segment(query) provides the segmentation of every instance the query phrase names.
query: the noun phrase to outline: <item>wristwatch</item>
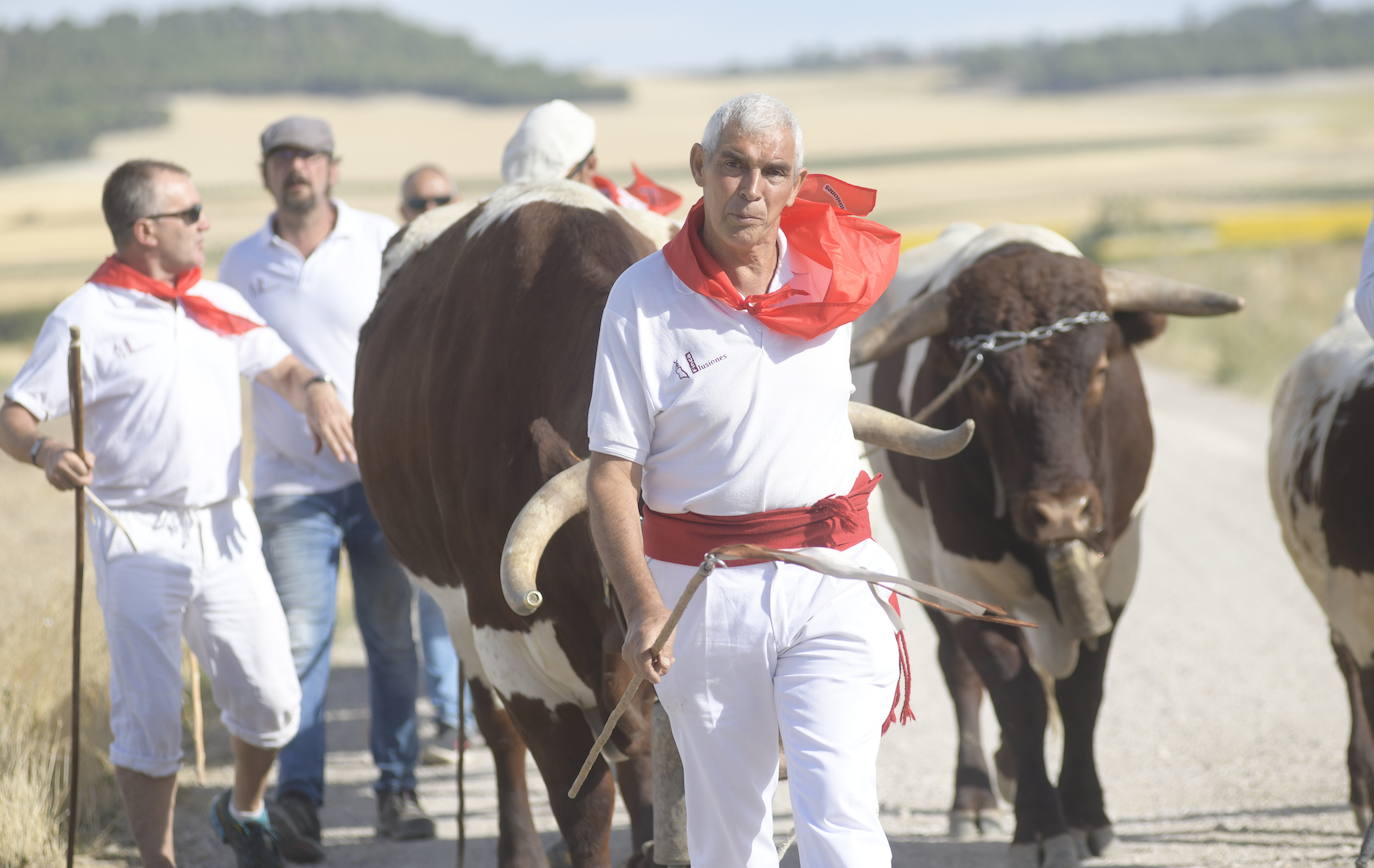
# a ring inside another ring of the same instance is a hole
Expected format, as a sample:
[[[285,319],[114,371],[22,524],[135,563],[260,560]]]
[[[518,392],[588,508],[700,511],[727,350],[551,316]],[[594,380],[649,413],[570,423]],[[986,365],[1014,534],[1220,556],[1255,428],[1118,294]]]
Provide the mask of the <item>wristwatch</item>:
[[[305,388],[307,389],[317,383],[323,383],[332,386],[334,385],[333,380],[325,374],[319,374],[306,381]]]
[[[30,448],[28,454],[30,462],[36,466],[40,466],[37,459],[42,447],[48,438],[45,436],[40,436],[35,439]]]

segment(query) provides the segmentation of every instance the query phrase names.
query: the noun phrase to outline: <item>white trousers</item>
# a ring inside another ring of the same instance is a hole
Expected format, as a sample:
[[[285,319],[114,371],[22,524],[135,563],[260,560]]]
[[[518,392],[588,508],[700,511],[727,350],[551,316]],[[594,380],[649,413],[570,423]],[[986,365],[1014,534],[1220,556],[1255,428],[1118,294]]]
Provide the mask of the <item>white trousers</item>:
[[[286,620],[261,554],[261,537],[252,509],[243,498],[197,509],[134,508],[114,510],[128,535],[99,510],[90,510],[91,549],[111,661],[110,691],[113,741],[109,755],[113,764],[155,777],[176,773],[181,761],[182,723],[181,637],[185,637],[210,682],[227,731],[255,746],[278,749],[292,738],[299,724],[300,692],[291,655]]]
[[[773,840],[772,798],[777,785],[779,732],[786,753],[800,862],[804,868],[891,865],[891,850],[879,821],[876,764],[882,725],[890,709],[898,672],[893,625],[866,583],[829,577],[791,564],[769,563],[715,570],[695,594],[675,632],[673,667],[658,686],[658,696],[669,717],[684,766],[690,860],[703,868],[760,868],[779,864]],[[649,559],[649,565],[665,604],[672,608],[696,568]],[[896,573],[895,563],[870,539],[844,552],[847,557],[883,573]]]

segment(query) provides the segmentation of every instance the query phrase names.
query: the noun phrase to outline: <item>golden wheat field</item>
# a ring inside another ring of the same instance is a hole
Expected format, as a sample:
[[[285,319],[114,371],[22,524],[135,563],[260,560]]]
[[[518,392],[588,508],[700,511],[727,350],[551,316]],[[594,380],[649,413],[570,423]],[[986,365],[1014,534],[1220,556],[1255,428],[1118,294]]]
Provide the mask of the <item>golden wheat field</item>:
[[[1354,279],[1374,182],[1374,71],[1140,88],[1104,94],[1029,98],[998,90],[960,88],[944,70],[923,67],[762,77],[648,78],[634,82],[626,104],[587,106],[599,122],[598,147],[603,173],[625,180],[632,160],[660,181],[691,195],[685,156],[714,106],[746,90],[765,90],[790,103],[804,126],[808,167],[880,190],[876,218],[904,231],[912,242],[928,239],[952,220],[1038,222],[1080,239],[1096,231],[1102,257],[1244,295],[1250,306],[1242,317],[1175,325],[1147,355],[1264,396],[1284,364],[1328,322]],[[26,356],[42,316],[89,273],[110,248],[98,207],[101,182],[115,164],[132,157],[170,158],[193,171],[213,226],[208,241],[210,275],[223,250],[262,222],[269,203],[257,180],[257,134],[265,124],[287,113],[316,113],[331,120],[343,161],[339,195],[359,207],[395,215],[399,177],[417,162],[435,161],[452,171],[464,197],[480,197],[498,184],[500,151],[525,108],[486,108],[409,95],[345,99],[284,94],[268,98],[201,95],[174,98],[168,127],[105,136],[87,161],[0,172],[0,376],[7,384]],[[54,864],[61,851],[71,582],[71,500],[48,489],[35,469],[0,460],[0,589],[8,603],[0,609],[0,865]],[[88,588],[86,607],[86,824],[81,831],[87,852],[98,850],[116,812],[106,766],[100,613]]]

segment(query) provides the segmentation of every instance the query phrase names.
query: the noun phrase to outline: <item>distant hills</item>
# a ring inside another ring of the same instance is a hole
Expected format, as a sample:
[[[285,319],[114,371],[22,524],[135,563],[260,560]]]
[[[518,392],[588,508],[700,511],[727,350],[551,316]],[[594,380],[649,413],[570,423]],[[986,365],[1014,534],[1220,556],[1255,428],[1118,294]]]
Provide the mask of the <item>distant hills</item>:
[[[165,123],[165,99],[176,92],[205,91],[246,94],[291,91],[327,94],[359,94],[408,91],[484,104],[537,102],[557,97],[587,101],[624,99],[627,91],[621,83],[596,81],[581,73],[553,71],[537,63],[511,63],[486,52],[461,35],[441,35],[377,11],[312,9],[267,15],[242,7],[169,13],[149,19],[119,13],[89,27],[62,21],[49,28],[0,29],[0,166],[86,156],[95,137],[104,132]]]
[[[948,52],[940,58],[958,67],[970,82],[1009,81],[1025,92],[1083,91],[1143,82],[1243,75],[1270,75],[1302,70],[1340,69],[1374,64],[1374,9],[1323,10],[1310,0],[1296,0],[1282,6],[1257,5],[1234,10],[1211,21],[1192,21],[1173,31],[1109,34],[1094,38],[979,48]]]
[[[1170,80],[1248,75],[1270,75],[1302,70],[1338,69],[1374,65],[1374,9],[1324,10],[1310,0],[1299,0],[1281,5],[1254,5],[1233,10],[1212,20],[1190,19],[1176,28],[1151,32],[1123,32],[1070,40],[1044,40],[917,53],[894,44],[875,45],[851,53],[809,48],[769,71],[796,71],[935,63],[953,66],[966,84],[1006,84],[1025,92],[1075,92]],[[747,73],[761,70],[736,66],[726,72]]]

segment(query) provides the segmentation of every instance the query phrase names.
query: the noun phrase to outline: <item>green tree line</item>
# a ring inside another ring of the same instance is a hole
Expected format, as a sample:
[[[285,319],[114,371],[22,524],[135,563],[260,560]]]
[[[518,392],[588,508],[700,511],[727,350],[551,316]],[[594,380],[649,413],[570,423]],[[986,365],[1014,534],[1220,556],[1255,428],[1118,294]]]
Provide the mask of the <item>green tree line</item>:
[[[1268,75],[1300,70],[1337,69],[1374,64],[1374,9],[1323,10],[1310,0],[1298,0],[1282,5],[1259,5],[1240,8],[1208,22],[1194,20],[1170,31],[1108,34],[1092,38],[992,46],[944,52],[939,58],[956,66],[967,81],[1008,81],[1027,92],[1083,91],[1149,81],[1242,75]]]
[[[557,97],[587,101],[625,99],[627,89],[620,83],[596,81],[581,73],[550,70],[539,63],[502,61],[461,35],[438,34],[378,11],[310,9],[266,15],[243,7],[167,13],[150,19],[119,13],[88,27],[64,21],[47,28],[0,29],[0,166],[85,156],[96,136],[104,132],[159,124],[167,121],[166,97],[177,92],[200,91],[245,94],[291,91],[343,95],[406,91],[484,104],[533,103]]]

